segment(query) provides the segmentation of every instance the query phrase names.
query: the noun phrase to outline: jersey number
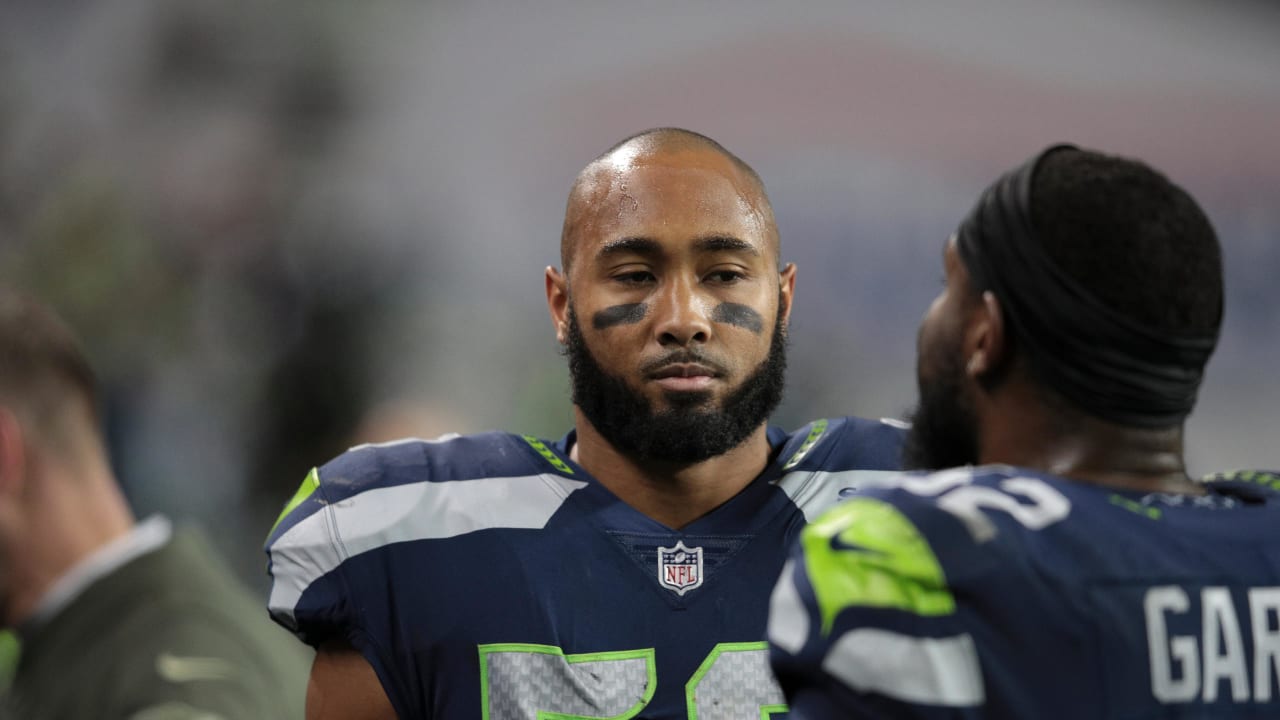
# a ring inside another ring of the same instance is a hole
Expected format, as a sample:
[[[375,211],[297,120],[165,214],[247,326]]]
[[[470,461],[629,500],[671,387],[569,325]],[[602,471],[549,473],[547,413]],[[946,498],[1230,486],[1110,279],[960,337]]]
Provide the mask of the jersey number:
[[[1039,479],[1027,477],[1013,477],[1000,481],[999,489],[981,485],[971,485],[972,477],[967,469],[956,469],[921,478],[908,478],[900,486],[915,494],[925,496],[938,496],[937,506],[955,516],[962,521],[976,542],[984,542],[996,536],[996,527],[985,511],[990,510],[1003,512],[1029,529],[1039,530],[1062,520],[1070,514],[1071,502],[1056,489]]]
[[[483,720],[624,720],[637,716],[652,699],[657,683],[654,649],[566,655],[559,647],[531,644],[492,644],[479,646]],[[767,642],[723,643],[716,645],[685,686],[689,720],[725,720],[754,717],[764,720],[787,709],[769,668]]]

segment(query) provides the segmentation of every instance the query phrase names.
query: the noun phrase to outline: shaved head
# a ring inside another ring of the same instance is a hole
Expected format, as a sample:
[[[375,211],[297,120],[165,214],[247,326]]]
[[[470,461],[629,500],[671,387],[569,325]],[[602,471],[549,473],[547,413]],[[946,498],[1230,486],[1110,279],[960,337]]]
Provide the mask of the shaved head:
[[[746,211],[756,216],[765,229],[776,257],[780,252],[779,241],[772,209],[761,178],[749,165],[709,137],[685,129],[665,127],[647,130],[622,140],[593,160],[578,174],[569,195],[561,237],[561,261],[563,269],[568,273],[580,235],[593,224],[604,205],[603,200],[615,194],[625,203],[635,201],[628,195],[627,182],[631,170],[651,164],[684,164],[716,172],[730,180],[742,198]]]

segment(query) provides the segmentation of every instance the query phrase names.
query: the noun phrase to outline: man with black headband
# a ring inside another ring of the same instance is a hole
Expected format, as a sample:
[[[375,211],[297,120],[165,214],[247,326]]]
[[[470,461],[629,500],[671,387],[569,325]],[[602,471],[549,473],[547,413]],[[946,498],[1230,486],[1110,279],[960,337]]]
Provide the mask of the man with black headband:
[[[773,594],[769,627],[773,668],[791,704],[793,718],[925,718],[1280,717],[1280,483],[1266,473],[1245,473],[1202,485],[1189,480],[1183,464],[1183,425],[1219,331],[1223,302],[1220,248],[1209,223],[1189,194],[1143,163],[1059,145],[1045,151],[991,185],[944,249],[947,286],[926,313],[919,335],[920,404],[908,442],[908,461],[923,469],[970,466],[875,481],[804,529]]]
[[[816,421],[793,435],[767,426],[767,417],[781,399],[786,332],[796,268],[781,264],[777,230],[763,185],[752,169],[711,139],[687,131],[661,128],[627,139],[592,162],[579,175],[570,194],[561,242],[562,269],[545,270],[546,296],[556,335],[567,351],[572,380],[575,428],[557,442],[500,432],[357,448],[312,472],[269,537],[272,616],[319,649],[308,699],[308,718],[670,718],[757,718],[783,710],[781,690],[772,682],[764,639],[768,597],[790,541],[808,517],[838,500],[841,491],[899,464],[902,433],[888,424],[851,418]]]

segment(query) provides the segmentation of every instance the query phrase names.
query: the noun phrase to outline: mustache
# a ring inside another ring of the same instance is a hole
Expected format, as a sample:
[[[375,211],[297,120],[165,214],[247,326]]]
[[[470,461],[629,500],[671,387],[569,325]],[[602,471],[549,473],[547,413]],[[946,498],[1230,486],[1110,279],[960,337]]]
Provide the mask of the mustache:
[[[726,370],[723,364],[711,358],[700,351],[687,348],[682,348],[645,363],[641,368],[642,373],[649,375],[674,364],[696,364],[707,368],[717,375],[726,375]]]

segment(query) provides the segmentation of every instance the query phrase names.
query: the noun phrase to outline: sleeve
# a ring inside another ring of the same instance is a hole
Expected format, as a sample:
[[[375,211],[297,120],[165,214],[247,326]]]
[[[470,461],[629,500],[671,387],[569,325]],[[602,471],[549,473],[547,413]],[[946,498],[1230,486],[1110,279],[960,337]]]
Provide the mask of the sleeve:
[[[415,677],[414,667],[391,649],[386,610],[385,585],[377,587],[353,577],[350,561],[361,554],[378,534],[378,526],[364,523],[371,518],[394,522],[395,513],[411,511],[412,505],[393,508],[387,505],[395,499],[371,500],[369,492],[396,486],[395,463],[417,452],[407,444],[388,454],[373,446],[361,446],[310,472],[287,505],[269,534],[265,547],[271,584],[267,606],[271,619],[317,650],[329,640],[340,639],[360,652],[374,669],[390,701],[402,716],[414,716],[405,679]],[[426,473],[426,469],[410,460],[411,473]],[[359,534],[363,524],[366,535]]]
[[[434,441],[411,439],[356,447],[310,472],[281,512],[265,543],[271,587],[268,608],[272,618],[310,645],[317,646],[337,635],[357,645],[370,602],[382,602],[386,588],[370,589],[367,577],[359,578],[349,561],[361,557],[368,574],[370,552],[416,536],[426,527],[434,534],[447,531],[453,522],[467,519],[449,509],[447,499],[428,489],[443,480],[482,477],[485,470],[481,462],[490,458],[527,457],[510,453],[511,435],[492,433],[472,437],[446,436]],[[426,496],[437,499],[431,503],[424,502]],[[391,572],[379,566],[375,572]]]
[[[773,668],[795,718],[842,717],[977,718],[984,702],[983,674],[974,642],[958,621],[955,600],[938,559],[923,533],[889,497],[857,496],[831,509],[803,530],[772,594],[768,630]]]
[[[271,584],[268,607],[271,618],[311,646],[318,646],[335,635],[345,635],[349,630],[348,594],[341,567],[347,556],[331,511],[332,491],[322,479],[329,466],[311,470],[294,496],[286,505],[269,535],[265,547]]]

